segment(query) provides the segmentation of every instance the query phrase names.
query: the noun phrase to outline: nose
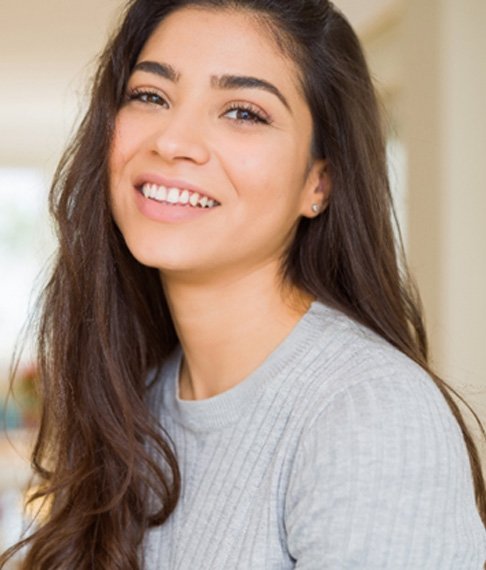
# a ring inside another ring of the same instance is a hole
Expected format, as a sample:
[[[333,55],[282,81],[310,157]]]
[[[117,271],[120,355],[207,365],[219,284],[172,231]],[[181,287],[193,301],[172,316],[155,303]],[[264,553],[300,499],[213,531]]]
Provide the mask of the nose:
[[[186,109],[182,109],[178,110],[172,109],[161,125],[157,127],[151,142],[151,151],[158,155],[166,161],[171,162],[184,160],[199,164],[203,164],[209,160],[209,151],[207,143],[207,134],[201,121],[196,118],[197,113]]]

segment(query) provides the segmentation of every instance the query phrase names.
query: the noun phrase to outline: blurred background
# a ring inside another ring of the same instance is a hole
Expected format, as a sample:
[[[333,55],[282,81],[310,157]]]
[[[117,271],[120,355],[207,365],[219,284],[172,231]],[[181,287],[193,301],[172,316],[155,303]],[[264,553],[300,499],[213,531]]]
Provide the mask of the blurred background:
[[[386,111],[389,136],[390,175],[409,260],[423,297],[433,359],[437,371],[473,405],[482,420],[486,421],[486,145],[486,8],[485,0],[335,0],[335,4],[348,16],[364,43],[372,73]],[[21,359],[19,389],[5,407],[9,364],[14,346],[45,275],[55,245],[45,208],[48,186],[60,154],[86,106],[89,81],[95,69],[96,57],[115,25],[122,2],[118,0],[41,0],[0,0],[0,399],[2,420],[8,429],[10,443],[3,430],[0,434],[0,549],[14,540],[23,522],[21,513],[22,493],[29,476],[28,456],[32,430],[37,418],[36,377],[29,347]]]

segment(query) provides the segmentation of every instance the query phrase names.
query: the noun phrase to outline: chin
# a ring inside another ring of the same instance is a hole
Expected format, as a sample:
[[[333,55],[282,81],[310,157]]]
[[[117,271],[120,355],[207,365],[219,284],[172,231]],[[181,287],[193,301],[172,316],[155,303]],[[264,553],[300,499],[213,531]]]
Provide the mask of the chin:
[[[126,241],[128,248],[134,258],[143,265],[148,267],[157,269],[163,273],[187,273],[192,272],[198,269],[202,269],[201,264],[201,259],[194,258],[193,252],[189,256],[187,251],[181,251],[171,247],[163,248],[159,245],[154,246],[154,243],[140,243],[140,241],[133,243]]]

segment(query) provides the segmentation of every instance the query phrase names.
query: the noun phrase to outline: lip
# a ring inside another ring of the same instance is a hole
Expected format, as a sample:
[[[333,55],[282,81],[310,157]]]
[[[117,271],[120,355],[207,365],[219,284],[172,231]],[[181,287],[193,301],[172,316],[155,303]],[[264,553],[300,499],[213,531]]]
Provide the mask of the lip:
[[[146,218],[156,222],[168,223],[175,224],[173,223],[191,222],[209,216],[213,213],[218,210],[218,207],[210,208],[197,208],[186,205],[170,204],[149,199],[144,197],[143,193],[138,191],[134,193],[134,203],[139,212]]]
[[[155,173],[142,173],[135,178],[133,182],[134,186],[137,190],[140,190],[144,184],[154,184],[160,186],[164,186],[167,188],[176,187],[180,189],[186,189],[193,192],[198,192],[201,196],[205,196],[210,199],[220,203],[220,201],[199,187],[184,180],[167,178]]]

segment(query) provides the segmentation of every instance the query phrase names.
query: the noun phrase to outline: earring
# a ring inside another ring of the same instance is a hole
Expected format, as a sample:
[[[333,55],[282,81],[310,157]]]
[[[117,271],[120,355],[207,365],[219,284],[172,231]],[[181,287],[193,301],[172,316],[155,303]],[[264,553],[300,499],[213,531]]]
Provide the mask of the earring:
[[[311,207],[312,211],[316,214],[320,213],[321,209],[320,205],[316,203],[313,203]]]

